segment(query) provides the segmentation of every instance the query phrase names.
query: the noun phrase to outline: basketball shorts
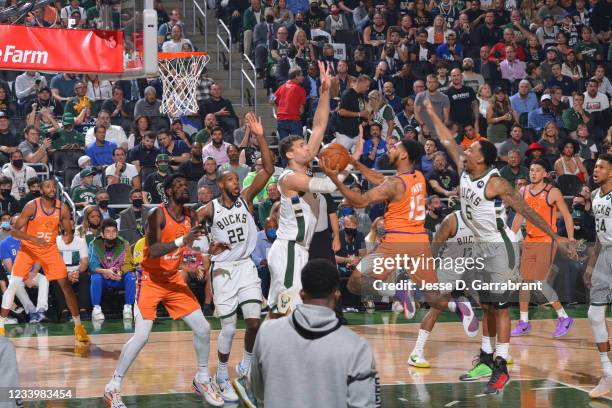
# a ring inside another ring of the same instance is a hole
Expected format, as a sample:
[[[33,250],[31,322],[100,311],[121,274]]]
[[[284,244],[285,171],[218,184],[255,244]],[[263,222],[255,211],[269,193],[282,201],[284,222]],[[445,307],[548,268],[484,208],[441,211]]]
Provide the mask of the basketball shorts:
[[[226,318],[231,316],[237,312],[238,308],[247,303],[254,303],[261,304],[262,300],[261,280],[258,275],[258,271],[250,257],[242,260],[231,262],[214,262],[212,268],[212,283],[213,299],[219,318]],[[245,318],[260,318],[259,312],[256,316],[250,316],[244,315]]]
[[[467,270],[460,272],[455,269],[440,267],[436,271],[438,281],[443,289],[439,292],[446,294],[456,290],[466,290],[467,293],[471,293],[471,286],[476,274],[476,270]]]
[[[475,275],[475,279],[489,285],[489,289],[479,291],[479,297],[482,302],[487,302],[491,303],[496,302],[505,303],[508,299],[510,295],[507,287],[509,282],[518,282],[519,278],[519,249],[517,243],[507,239],[500,242],[480,242],[477,244],[477,252],[482,259],[483,265],[482,271],[478,271]],[[504,300],[499,300],[502,295]]]
[[[186,316],[195,311],[201,308],[196,298],[181,276],[177,273],[168,278],[162,279],[153,277],[148,273],[138,269],[138,275],[136,295],[136,303],[144,320],[155,320],[157,308],[160,302],[164,305],[170,316],[175,320]]]
[[[301,271],[308,261],[309,257],[308,249],[298,244],[294,241],[289,241],[280,239],[276,239],[269,250],[268,260],[268,264],[271,280],[268,301],[271,311],[285,310],[289,306],[291,310],[295,310],[295,306],[302,303],[299,293],[301,289]]]
[[[520,275],[523,280],[545,281],[547,277],[554,261],[556,251],[556,246],[551,242],[537,242],[525,240],[523,243],[520,261]]]
[[[67,269],[60,252],[56,245],[52,245],[45,247],[40,250],[33,250],[22,245],[21,249],[18,252],[13,265],[12,275],[18,277],[25,279],[36,262],[39,262],[48,281],[53,281],[67,277]]]
[[[593,270],[591,281],[590,296],[590,304],[598,306],[605,305],[612,303],[612,246],[602,246],[602,247]]]

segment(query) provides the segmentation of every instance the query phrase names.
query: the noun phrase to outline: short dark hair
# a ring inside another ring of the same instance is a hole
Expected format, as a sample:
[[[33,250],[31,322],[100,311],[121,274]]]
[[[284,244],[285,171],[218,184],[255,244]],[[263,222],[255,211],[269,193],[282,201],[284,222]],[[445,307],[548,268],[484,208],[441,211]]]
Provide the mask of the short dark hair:
[[[28,187],[30,187],[35,184],[40,184],[41,180],[38,176],[36,176],[28,179],[26,183]]]
[[[428,35],[428,33],[426,29],[424,28],[420,28],[417,33],[417,36],[423,34]]]
[[[172,137],[171,132],[168,128],[163,128],[159,130],[158,130],[157,134],[158,138],[161,134],[165,134],[171,137]]]
[[[0,175],[0,185],[10,184],[12,187],[12,179],[6,176],[2,175],[1,177]]]
[[[156,139],[157,137],[155,133],[156,132],[150,131],[145,131],[143,135],[143,138]]]
[[[593,78],[590,78],[587,82],[587,84],[591,83],[595,83],[598,87],[599,85],[599,81],[598,83],[597,79]]]
[[[124,152],[124,154],[128,155],[127,154],[127,152],[125,148],[121,146],[117,146],[119,147],[115,147],[112,154],[114,157],[116,153],[116,151],[120,150]]]
[[[598,160],[604,160],[608,162],[610,164],[612,164],[612,155],[607,153],[603,153],[605,154],[601,154],[598,156]],[[0,184],[2,184],[1,181]]]
[[[339,287],[339,274],[336,266],[326,259],[313,259],[305,265],[301,272],[301,281],[304,292],[313,298],[326,298]]]
[[[130,191],[130,198],[133,194],[138,193],[142,193],[142,190],[139,188],[135,188]]]
[[[547,171],[549,171],[549,164],[546,160],[539,158],[532,161],[531,165],[539,165]]]
[[[104,129],[106,132],[106,127],[102,125],[95,125],[94,128],[94,136],[95,134],[100,129]]]
[[[283,160],[288,161],[287,154],[292,149],[293,145],[293,143],[299,140],[303,140],[304,139],[300,136],[296,135],[290,135],[290,136],[283,138],[279,144],[279,148],[280,154],[283,159]]]
[[[186,181],[187,177],[183,174],[179,173],[173,173],[165,179],[163,186],[165,192],[171,188],[175,180],[180,179],[185,179]]]
[[[223,134],[223,128],[219,126],[214,126],[216,127],[213,127],[210,133],[211,133],[211,136],[214,132],[219,131]]]
[[[38,127],[37,127],[33,125],[28,125],[24,130],[24,135],[26,135],[30,132],[29,131],[33,130],[33,129],[38,131],[39,130]]]
[[[400,142],[407,153],[409,159],[411,163],[415,163],[419,161],[424,153],[424,146],[419,143],[418,141],[409,139],[405,139]]]
[[[492,166],[495,162],[497,158],[497,150],[494,144],[486,140],[479,140],[481,153],[487,166]]]
[[[104,233],[105,229],[111,227],[115,227],[113,228],[118,229],[117,223],[114,219],[108,218],[102,221],[100,225],[100,232],[103,233]]]

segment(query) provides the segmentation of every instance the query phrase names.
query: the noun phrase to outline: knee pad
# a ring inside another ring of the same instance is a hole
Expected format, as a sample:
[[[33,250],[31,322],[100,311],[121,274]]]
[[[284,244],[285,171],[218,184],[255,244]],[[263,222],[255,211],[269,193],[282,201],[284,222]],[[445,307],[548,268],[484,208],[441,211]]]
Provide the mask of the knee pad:
[[[236,324],[237,320],[236,313],[230,317],[221,319],[221,330],[218,339],[218,349],[219,353],[224,354],[229,354],[231,349],[232,341],[235,334],[236,328]]]
[[[591,323],[592,330],[594,338],[596,343],[603,343],[608,341],[608,334],[605,317],[606,309],[607,306],[604,305],[600,306],[591,305],[588,310],[588,317]]]

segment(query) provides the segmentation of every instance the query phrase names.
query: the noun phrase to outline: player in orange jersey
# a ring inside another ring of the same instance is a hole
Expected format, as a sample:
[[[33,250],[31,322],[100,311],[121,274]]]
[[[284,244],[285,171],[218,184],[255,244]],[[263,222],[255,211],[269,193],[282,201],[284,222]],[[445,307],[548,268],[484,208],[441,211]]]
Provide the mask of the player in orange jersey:
[[[568,316],[560,302],[556,293],[547,281],[547,277],[554,260],[556,248],[550,237],[532,223],[527,220],[526,225],[526,237],[524,241],[520,264],[520,273],[523,282],[541,282],[543,294],[552,305],[558,316],[558,323],[553,335],[555,339],[566,335],[573,324],[574,320]],[[530,176],[531,184],[519,190],[527,204],[539,214],[550,226],[552,230],[556,232],[557,210],[561,213],[566,227],[568,238],[573,241],[574,231],[573,220],[560,190],[545,182],[548,164],[543,159],[535,159],[530,166]],[[528,319],[530,294],[530,290],[521,290],[519,294],[520,306],[520,321],[512,331],[510,335],[517,336],[525,335],[531,332],[531,326]],[[522,224],[524,217],[519,214],[513,219],[512,230],[517,233]]]
[[[196,298],[188,287],[179,271],[182,267],[183,254],[186,246],[190,246],[202,233],[202,226],[191,227],[195,214],[184,206],[190,199],[186,176],[179,174],[173,174],[165,180],[163,189],[169,202],[151,211],[146,219],[144,254],[139,273],[135,309],[134,307],[135,329],[134,335],[123,347],[117,367],[110,382],[105,386],[104,399],[111,408],[125,408],[120,396],[122,382],[125,374],[147,341],[155,319],[157,306],[161,301],[173,319],[182,318],[190,327],[193,332],[193,341],[197,356],[198,370],[193,382],[193,387],[198,394],[202,395],[208,404],[215,406],[223,406],[223,400],[211,378],[208,371],[209,341],[210,327],[203,314]]]
[[[409,265],[412,283],[420,287],[425,283],[434,283],[438,281],[429,245],[429,237],[424,227],[425,217],[426,181],[422,173],[414,168],[414,163],[418,162],[423,153],[423,147],[415,140],[404,140],[389,147],[388,153],[389,161],[397,170],[397,175],[387,177],[352,159],[352,163],[375,187],[363,194],[352,191],[337,178],[337,172],[326,162],[321,163],[322,168],[350,203],[357,208],[362,208],[374,203],[383,201],[387,203],[384,219],[385,233],[383,241],[371,255],[365,257],[350,277],[347,288],[354,293],[360,294],[370,289],[365,281],[374,284],[371,280],[389,282],[396,282],[396,277],[392,273],[405,265],[395,265],[382,271],[376,266],[381,260],[407,256],[414,262],[420,261],[421,265],[414,263]],[[457,308],[457,302],[450,301],[450,296],[440,294],[437,290],[423,290],[427,302],[441,310],[449,306],[458,313],[465,327],[471,327],[471,331],[477,331],[478,323],[468,302],[461,302],[462,308]],[[403,305],[405,317],[411,319],[415,312],[414,304],[409,295],[411,290],[396,290],[394,295]],[[422,322],[418,343],[424,343],[435,322],[435,318]],[[413,353],[408,361],[410,365],[424,368],[430,366],[421,353]]]
[[[61,201],[57,199],[57,184],[55,179],[43,181],[41,188],[42,196],[27,203],[12,228],[11,233],[14,238],[21,240],[21,248],[15,260],[8,288],[3,297],[0,315],[0,335],[5,335],[4,325],[15,297],[16,291],[28,274],[33,265],[38,261],[42,267],[46,277],[50,281],[57,281],[63,292],[69,309],[74,319],[76,341],[87,344],[89,340],[86,330],[81,323],[76,297],[67,278],[67,269],[57,246],[56,241],[60,225],[66,235],[73,235],[70,212],[68,206],[63,206]]]

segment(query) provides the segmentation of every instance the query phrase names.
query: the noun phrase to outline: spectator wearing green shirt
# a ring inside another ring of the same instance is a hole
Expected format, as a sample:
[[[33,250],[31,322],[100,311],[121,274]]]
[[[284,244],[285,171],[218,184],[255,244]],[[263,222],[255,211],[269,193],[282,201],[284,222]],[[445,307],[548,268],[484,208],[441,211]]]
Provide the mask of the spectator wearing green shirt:
[[[277,177],[273,175],[269,179],[265,187],[257,194],[253,200],[254,205],[264,202],[268,199],[267,187],[272,183],[277,183]],[[243,181],[243,188],[248,187],[253,181],[255,177],[257,172],[262,168],[262,162],[260,157],[255,164],[255,170],[247,174]]]
[[[500,170],[500,175],[511,184],[513,188],[515,187],[517,180],[521,179],[525,179],[529,180],[529,170],[525,167],[520,165],[522,156],[519,150],[515,149],[516,150],[511,150],[508,154],[508,164]]]
[[[278,202],[280,199],[280,193],[276,182],[272,182],[267,185],[265,190],[267,191],[268,199],[262,202],[257,206],[258,212],[258,218],[261,224],[263,224],[270,214],[271,209],[274,203]]]
[[[590,120],[590,114],[584,110],[583,106],[584,104],[584,95],[580,93],[576,93],[573,97],[573,107],[567,109],[563,111],[562,115],[562,119],[564,127],[570,134],[573,137],[575,137],[575,132],[579,124],[588,124]]]
[[[216,118],[214,114],[210,113],[205,116],[204,123],[204,128],[198,131],[193,137],[193,141],[201,143],[205,145],[209,142],[211,137],[212,129],[218,126]]]
[[[68,99],[65,104],[64,109],[64,113],[71,113],[74,117],[75,125],[80,125],[88,119],[92,110],[92,101],[86,96],[87,92],[87,86],[84,82],[79,80],[74,85],[75,96]]]
[[[587,76],[592,74],[595,69],[595,61],[602,61],[603,49],[598,43],[592,41],[592,31],[591,27],[584,25],[581,32],[581,39],[574,48],[577,55],[577,59],[585,64]]]
[[[250,0],[251,6],[245,10],[243,17],[243,27],[242,27],[244,35],[244,51],[246,55],[250,55],[252,47],[253,30],[256,24],[264,21],[264,10],[261,6],[261,0]]]
[[[83,134],[75,130],[75,119],[73,113],[65,112],[62,118],[63,127],[52,137],[51,150],[84,150],[85,146],[85,138]]]
[[[79,174],[81,180],[81,184],[72,190],[72,199],[77,209],[82,209],[89,205],[95,204],[95,200],[98,189],[92,185],[95,172],[92,168],[84,168]]]

